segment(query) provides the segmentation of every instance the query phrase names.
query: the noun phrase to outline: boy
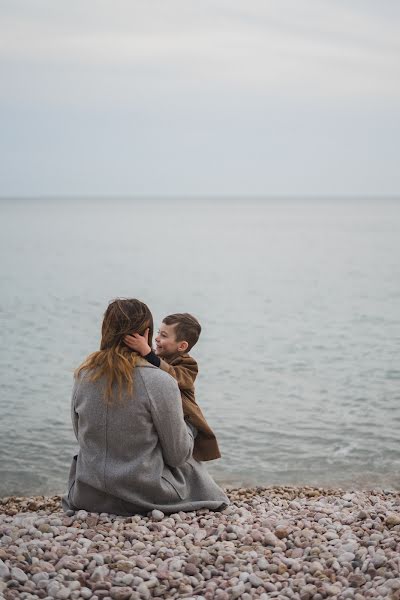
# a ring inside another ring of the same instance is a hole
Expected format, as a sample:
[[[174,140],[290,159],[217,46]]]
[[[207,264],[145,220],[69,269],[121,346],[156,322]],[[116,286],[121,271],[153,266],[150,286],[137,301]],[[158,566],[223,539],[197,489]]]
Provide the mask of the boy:
[[[194,384],[198,371],[197,363],[188,353],[198,340],[201,330],[200,322],[188,313],[177,313],[164,318],[155,341],[156,347],[154,353],[148,342],[148,335],[143,336],[139,334],[129,335],[124,338],[125,343],[152,364],[170,374],[177,381],[181,394],[184,416],[197,431],[194,444],[193,454],[194,458],[200,461],[206,461],[220,458],[220,453],[215,435],[207,423],[200,408],[196,402]]]

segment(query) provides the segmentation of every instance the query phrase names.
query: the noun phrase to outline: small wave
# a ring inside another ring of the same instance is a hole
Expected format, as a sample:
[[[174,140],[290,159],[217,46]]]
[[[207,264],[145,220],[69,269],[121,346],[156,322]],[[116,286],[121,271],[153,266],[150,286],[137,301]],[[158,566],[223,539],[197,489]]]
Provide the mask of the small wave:
[[[396,380],[400,379],[400,370],[388,370],[386,373],[386,379],[392,380]]]
[[[351,444],[338,446],[332,451],[332,455],[331,458],[337,458],[346,457],[350,455],[357,447],[358,446],[354,443],[349,443]]]

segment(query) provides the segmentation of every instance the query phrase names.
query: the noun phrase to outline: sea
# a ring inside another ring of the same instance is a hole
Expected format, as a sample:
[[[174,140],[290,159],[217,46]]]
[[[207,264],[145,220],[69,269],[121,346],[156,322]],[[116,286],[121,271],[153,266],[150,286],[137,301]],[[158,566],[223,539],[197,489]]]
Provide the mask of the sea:
[[[192,312],[202,324],[202,334],[192,353],[200,365],[196,388],[197,400],[219,441],[223,458],[207,463],[210,474],[223,486],[303,485],[367,489],[400,489],[400,198],[271,198],[251,197],[79,198],[45,197],[0,199],[0,496],[54,494],[64,492],[71,458],[77,449],[69,414],[74,369],[99,346],[102,317],[110,299],[136,297],[149,304],[157,327],[165,315],[177,312]]]

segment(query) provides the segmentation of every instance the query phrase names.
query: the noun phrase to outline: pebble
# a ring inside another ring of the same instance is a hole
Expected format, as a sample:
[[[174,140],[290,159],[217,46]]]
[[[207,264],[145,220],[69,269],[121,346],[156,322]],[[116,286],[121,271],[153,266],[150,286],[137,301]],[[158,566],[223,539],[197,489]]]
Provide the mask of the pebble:
[[[3,561],[4,560],[0,559],[0,580],[2,579],[4,580],[8,578],[10,574],[10,571],[8,567]]]
[[[344,564],[349,563],[355,559],[355,554],[351,552],[345,552],[338,557],[338,561],[342,564]]]
[[[255,574],[253,573],[249,575],[249,580],[250,584],[254,587],[258,587],[263,585],[263,580]]]
[[[185,574],[192,576],[196,575],[198,571],[198,569],[196,565],[192,563],[189,562],[185,565],[184,570]]]
[[[47,581],[49,578],[49,573],[47,572],[39,572],[34,574],[33,574],[31,580],[36,584],[40,581]]]
[[[115,600],[129,600],[131,596],[132,592],[132,588],[128,587],[112,587],[109,592],[109,595]]]
[[[264,543],[267,545],[273,546],[275,547],[278,540],[278,538],[271,532],[267,532],[264,537]]]
[[[266,570],[268,567],[268,562],[265,558],[261,558],[257,560],[257,565],[260,570]]]
[[[230,593],[230,597],[234,600],[242,596],[245,592],[245,585],[242,581],[240,583],[232,587],[231,588]]]
[[[381,554],[375,554],[375,555],[372,560],[372,562],[375,568],[379,568],[385,564],[386,563],[386,559],[385,555]]]
[[[400,525],[400,514],[396,513],[390,513],[386,518],[385,522],[388,527],[393,527],[397,525]]]
[[[267,488],[239,488],[228,491],[232,504],[221,512],[202,510],[169,515],[155,509],[146,516],[121,517],[103,513],[99,515],[82,510],[63,513],[60,508],[60,497],[14,498],[0,499],[0,598],[30,600],[142,600],[184,597],[199,600],[243,600],[276,598],[280,600],[321,600],[328,598],[352,599],[398,597],[400,589],[398,574],[398,550],[400,492],[371,492],[303,487],[275,486]]]
[[[151,513],[152,519],[156,521],[160,521],[163,520],[165,515],[164,514],[162,511],[154,509]]]
[[[28,577],[25,572],[21,569],[17,567],[13,567],[10,572],[11,578],[16,580],[16,581],[20,583],[24,583],[28,581]]]
[[[145,584],[146,583],[141,583],[137,588],[138,593],[140,594],[140,598],[143,598],[144,600],[148,600],[151,596],[150,590],[148,588]]]
[[[79,510],[76,514],[76,519],[81,520],[86,520],[88,516],[88,515],[87,511],[83,510]]]

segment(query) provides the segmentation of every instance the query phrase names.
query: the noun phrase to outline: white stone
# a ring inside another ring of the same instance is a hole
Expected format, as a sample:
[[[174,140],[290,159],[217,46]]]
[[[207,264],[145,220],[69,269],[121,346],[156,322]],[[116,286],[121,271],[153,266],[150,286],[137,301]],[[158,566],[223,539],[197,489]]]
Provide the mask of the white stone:
[[[100,554],[94,554],[92,557],[92,561],[93,559],[96,563],[96,564],[101,566],[104,565],[104,557]]]
[[[250,582],[253,587],[258,587],[263,585],[263,580],[255,574],[253,572],[251,575],[250,573],[249,580]]]
[[[266,570],[268,566],[268,561],[263,557],[257,561],[257,564],[260,570]]]
[[[70,597],[71,591],[69,588],[63,586],[63,587],[60,588],[56,595],[56,598],[58,598],[62,600],[65,600]]]
[[[76,515],[77,520],[86,520],[88,516],[88,515],[87,511],[83,510],[79,510],[76,514],[75,517]]]
[[[355,554],[352,552],[344,552],[344,553],[338,556],[338,562],[342,564],[349,563],[355,559]]]
[[[165,515],[164,514],[162,511],[156,509],[152,511],[151,515],[154,521],[159,521],[163,520]]]
[[[145,584],[146,583],[142,583],[138,586],[137,590],[139,593],[141,598],[145,599],[143,600],[148,600],[151,596],[150,590],[148,588]]]
[[[24,583],[28,580],[28,576],[21,569],[17,567],[13,567],[11,570],[11,578],[16,580],[20,583]]]

